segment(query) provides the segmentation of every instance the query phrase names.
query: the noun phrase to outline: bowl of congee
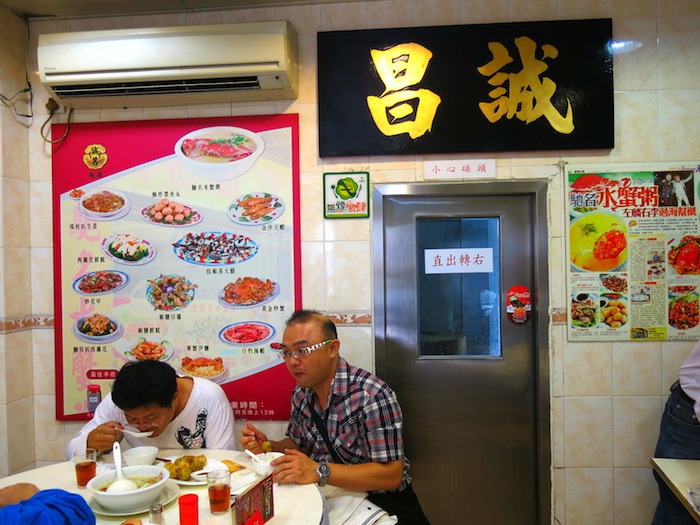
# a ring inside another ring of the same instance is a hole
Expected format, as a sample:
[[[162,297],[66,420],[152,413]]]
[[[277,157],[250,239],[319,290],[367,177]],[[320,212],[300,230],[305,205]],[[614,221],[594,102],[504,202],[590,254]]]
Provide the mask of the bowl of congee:
[[[88,490],[99,505],[108,511],[115,512],[135,512],[141,510],[148,511],[149,506],[161,495],[170,476],[168,470],[159,466],[151,465],[140,465],[136,466],[126,466],[122,468],[123,476],[136,483],[137,489],[124,492],[107,492],[108,488],[117,479],[116,470],[111,470],[98,475],[90,480],[87,485]]]
[[[223,181],[233,179],[245,173],[253,166],[264,150],[264,142],[258,134],[243,128],[224,126],[218,126],[196,130],[187,134],[177,141],[175,148],[175,155],[186,167],[199,176],[208,180],[217,181]]]
[[[627,262],[628,256],[628,229],[624,220],[617,214],[601,209],[581,214],[570,223],[569,234],[570,256],[571,270],[577,272],[607,272],[621,270]]]

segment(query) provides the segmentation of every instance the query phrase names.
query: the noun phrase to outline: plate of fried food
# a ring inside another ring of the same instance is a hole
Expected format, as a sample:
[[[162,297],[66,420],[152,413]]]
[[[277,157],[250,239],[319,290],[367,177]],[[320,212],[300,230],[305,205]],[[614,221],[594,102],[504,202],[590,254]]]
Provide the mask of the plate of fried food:
[[[157,202],[143,209],[141,213],[143,218],[148,222],[165,226],[180,227],[184,227],[202,222],[202,215],[197,211],[188,206],[178,202],[163,198]]]
[[[164,458],[166,461],[163,466],[169,471],[171,480],[180,485],[207,485],[206,472],[219,469],[228,470],[232,473],[240,471],[246,470],[246,467],[230,460],[219,461],[202,455],[185,455],[183,456],[173,456]]]

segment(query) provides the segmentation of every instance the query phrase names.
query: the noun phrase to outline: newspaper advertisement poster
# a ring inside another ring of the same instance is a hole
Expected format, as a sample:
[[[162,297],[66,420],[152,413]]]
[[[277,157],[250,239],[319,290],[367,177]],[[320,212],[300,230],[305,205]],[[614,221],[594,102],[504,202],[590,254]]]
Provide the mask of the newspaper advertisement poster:
[[[568,339],[572,341],[610,341],[697,340],[700,336],[700,224],[698,218],[698,184],[700,180],[700,162],[677,162],[679,163],[633,164],[601,167],[568,165],[565,171],[568,213],[567,243]]]

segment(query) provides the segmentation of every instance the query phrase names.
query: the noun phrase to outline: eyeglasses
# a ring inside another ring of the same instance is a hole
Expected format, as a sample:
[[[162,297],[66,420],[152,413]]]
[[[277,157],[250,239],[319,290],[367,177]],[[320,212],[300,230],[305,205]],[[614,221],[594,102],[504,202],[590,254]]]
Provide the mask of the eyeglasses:
[[[135,429],[139,431],[150,430],[157,428],[161,425],[165,417],[166,412],[164,411],[159,419],[157,415],[143,418],[141,421],[135,421],[139,418],[133,418],[126,416],[127,423],[126,427],[127,429],[131,428]]]
[[[334,339],[328,339],[328,340],[306,347],[301,348],[295,351],[291,351],[283,350],[279,355],[280,358],[287,361],[293,357],[296,359],[301,359],[306,357],[315,351],[328,344],[336,340]]]

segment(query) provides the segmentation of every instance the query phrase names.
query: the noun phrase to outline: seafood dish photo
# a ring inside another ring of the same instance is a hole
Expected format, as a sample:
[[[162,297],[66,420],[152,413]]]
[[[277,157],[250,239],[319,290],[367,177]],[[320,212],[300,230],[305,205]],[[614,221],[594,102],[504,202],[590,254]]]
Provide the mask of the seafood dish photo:
[[[571,223],[569,232],[570,262],[574,271],[591,271],[606,272],[620,269],[627,262],[628,254],[627,227],[623,220],[612,212],[597,210],[580,215]]]
[[[255,225],[268,223],[278,218],[284,212],[285,206],[282,200],[278,197],[272,194],[263,192],[256,192],[247,194],[240,197],[228,207],[228,216],[230,220],[242,225]]]
[[[696,275],[700,274],[700,237],[694,236],[684,236],[678,244],[672,246],[668,253],[668,263],[675,270],[678,275],[682,275],[689,274]]]
[[[194,233],[190,232],[173,245],[175,254],[181,259],[194,264],[209,265],[215,266],[239,263],[248,260],[258,252],[258,245],[247,236],[223,232],[210,232]]]
[[[228,283],[219,295],[219,303],[226,307],[249,307],[254,306],[268,302],[278,295],[279,291],[279,286],[268,278],[264,281],[255,277],[245,276],[247,277],[239,277],[236,281]]]
[[[129,351],[125,352],[126,356],[135,360],[166,360],[173,354],[169,353],[166,345],[169,345],[169,342],[164,340],[159,342],[154,341],[150,341],[143,337],[140,337],[135,345],[133,345]]]
[[[669,289],[669,304],[668,321],[670,326],[680,330],[685,330],[693,328],[700,322],[699,296],[697,291],[691,288],[685,291],[673,290],[676,286]]]
[[[238,133],[231,133],[219,132],[211,134],[204,134],[198,137],[183,139],[181,146],[182,152],[186,157],[200,162],[211,163],[226,163],[242,159],[253,154],[257,148],[256,143],[248,136]]]
[[[106,255],[113,260],[124,264],[137,265],[145,264],[151,261],[155,258],[155,248],[149,242],[134,235],[128,234],[117,234],[102,241],[102,248]]]
[[[168,226],[183,226],[195,224],[201,222],[202,218],[201,214],[190,207],[169,199],[163,198],[154,204],[143,209],[142,214],[143,218],[152,223]]]
[[[242,345],[263,343],[273,337],[275,333],[275,328],[266,323],[256,322],[239,322],[225,327],[221,330],[219,336],[222,341],[229,344]]]
[[[101,270],[88,273],[76,279],[73,284],[73,289],[78,293],[84,295],[100,295],[114,292],[121,289],[128,284],[129,280],[128,275],[122,272],[114,270]]]
[[[227,126],[217,126],[193,131],[180,138],[175,145],[174,150],[175,155],[186,167],[199,176],[208,180],[221,181],[230,180],[239,176],[251,169],[262,154],[265,146],[263,139],[259,134],[246,129]]]
[[[182,309],[188,306],[194,298],[197,286],[183,276],[177,275],[166,275],[162,274],[158,277],[147,281],[150,285],[147,290],[147,298],[155,310],[174,311]]]
[[[76,321],[73,330],[74,335],[79,339],[88,342],[99,342],[103,343],[115,341],[123,334],[123,326],[115,320],[99,313],[95,313],[81,318]]]
[[[181,365],[182,372],[190,376],[210,379],[215,381],[223,378],[227,371],[224,365],[221,357],[212,358],[204,357],[193,357],[186,356],[182,358]]]
[[[588,294],[579,294],[572,297],[571,306],[571,322],[574,327],[586,328],[596,326],[598,322],[598,309],[599,311],[598,297]]]

